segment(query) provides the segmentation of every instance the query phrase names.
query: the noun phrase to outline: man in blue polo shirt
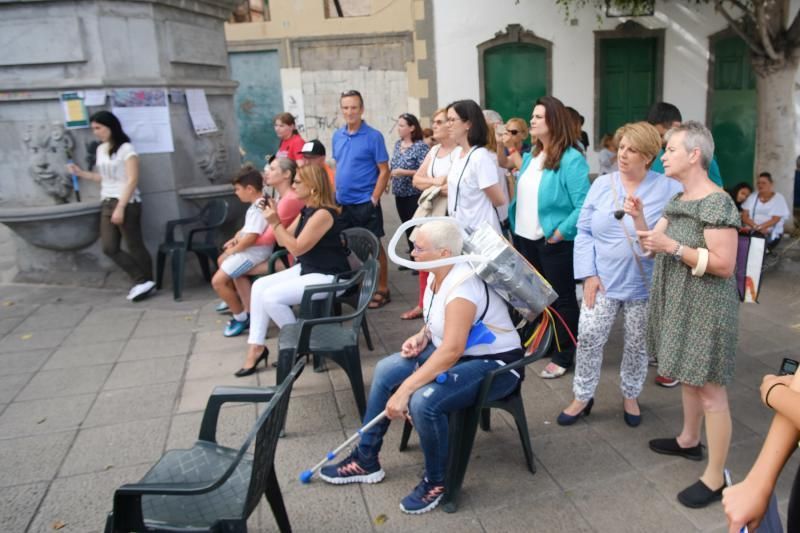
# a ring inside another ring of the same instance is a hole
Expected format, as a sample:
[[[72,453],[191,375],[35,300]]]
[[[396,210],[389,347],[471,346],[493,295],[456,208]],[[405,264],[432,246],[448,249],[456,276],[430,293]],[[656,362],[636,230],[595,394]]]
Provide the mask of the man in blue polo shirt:
[[[363,227],[371,231],[379,240],[384,234],[380,200],[389,180],[388,154],[382,134],[377,130],[367,125],[362,119],[364,111],[364,101],[359,91],[351,90],[342,93],[339,104],[346,124],[334,133],[332,141],[333,149],[333,158],[336,162],[336,201],[342,208],[341,219],[347,227]],[[388,285],[388,264],[382,243],[379,257],[380,269],[377,289],[369,308],[380,308],[391,301]]]

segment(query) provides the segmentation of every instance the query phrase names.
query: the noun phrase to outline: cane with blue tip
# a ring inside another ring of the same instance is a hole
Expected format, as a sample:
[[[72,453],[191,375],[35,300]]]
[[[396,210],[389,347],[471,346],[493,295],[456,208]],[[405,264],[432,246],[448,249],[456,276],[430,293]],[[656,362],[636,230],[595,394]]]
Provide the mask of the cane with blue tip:
[[[327,463],[332,460],[343,450],[349,446],[358,439],[367,431],[383,420],[387,415],[386,410],[385,409],[340,445],[333,450],[327,453],[326,457],[312,468],[304,471],[300,474],[299,479],[303,484],[308,484],[315,473]],[[447,381],[447,372],[438,375],[435,380],[437,383],[441,384]]]

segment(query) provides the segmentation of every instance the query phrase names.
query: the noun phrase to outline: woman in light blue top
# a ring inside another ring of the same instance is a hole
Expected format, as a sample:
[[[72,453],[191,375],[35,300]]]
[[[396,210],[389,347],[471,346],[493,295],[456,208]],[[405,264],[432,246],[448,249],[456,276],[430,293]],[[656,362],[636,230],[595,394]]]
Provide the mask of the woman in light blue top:
[[[582,204],[589,188],[589,168],[583,155],[572,147],[576,141],[570,117],[561,101],[551,96],[544,96],[537,100],[531,116],[530,133],[536,140],[531,153],[525,154],[517,182],[515,199],[509,208],[509,218],[512,228],[515,247],[550,283],[559,296],[553,306],[573,332],[577,329],[579,310],[575,294],[575,278],[573,274],[573,243],[576,233],[576,225]],[[557,334],[561,350],[553,354],[551,361],[540,374],[544,379],[561,377],[573,363],[575,348],[570,341],[570,336],[561,321],[557,320]]]
[[[576,399],[557,417],[560,425],[571,425],[583,414],[590,414],[594,393],[599,381],[604,346],[619,310],[623,310],[625,335],[620,377],[625,422],[632,427],[639,426],[641,416],[637,399],[641,391],[647,374],[648,359],[645,347],[648,290],[653,267],[653,258],[643,256],[632,219],[623,210],[626,198],[642,208],[648,227],[652,228],[661,217],[665,204],[683,189],[678,182],[648,169],[661,148],[661,138],[657,130],[645,121],[622,126],[614,136],[619,146],[618,157],[619,171],[601,176],[594,181],[584,202],[578,222],[574,251],[574,271],[576,279],[584,279],[583,299],[578,328],[578,342],[573,390]]]

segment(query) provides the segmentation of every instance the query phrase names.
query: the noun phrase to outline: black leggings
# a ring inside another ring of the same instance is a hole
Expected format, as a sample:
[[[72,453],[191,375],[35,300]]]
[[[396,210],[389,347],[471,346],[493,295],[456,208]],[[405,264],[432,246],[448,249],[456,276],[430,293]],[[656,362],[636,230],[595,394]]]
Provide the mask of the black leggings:
[[[411,196],[407,196],[403,197],[399,196],[395,196],[395,201],[398,214],[401,222],[405,222],[411,219],[416,211],[420,195],[415,195]],[[414,228],[409,228],[405,230],[408,246],[409,254],[413,248],[413,245],[410,240],[410,236]]]
[[[800,531],[800,467],[799,467],[794,480],[787,510],[787,532],[793,532]]]

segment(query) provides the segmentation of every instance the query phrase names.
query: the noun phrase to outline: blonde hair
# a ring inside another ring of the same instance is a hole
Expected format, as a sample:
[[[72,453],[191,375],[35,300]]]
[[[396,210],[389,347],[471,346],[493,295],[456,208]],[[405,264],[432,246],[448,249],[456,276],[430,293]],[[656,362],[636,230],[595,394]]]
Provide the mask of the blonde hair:
[[[614,136],[614,144],[618,147],[622,138],[626,137],[633,148],[639,152],[649,160],[645,168],[649,169],[662,148],[662,139],[657,129],[652,125],[647,122],[641,121],[626,124],[618,128]]]
[[[509,125],[513,125],[513,129],[518,129],[525,135],[522,135],[521,140],[527,139],[529,132],[529,123],[523,119],[518,117],[512,117],[507,121],[506,125],[506,129],[509,129]]]
[[[336,205],[329,179],[327,173],[322,167],[315,165],[306,165],[298,169],[297,176],[309,189],[309,197],[305,203],[310,207],[331,208],[339,212],[339,207]]]

